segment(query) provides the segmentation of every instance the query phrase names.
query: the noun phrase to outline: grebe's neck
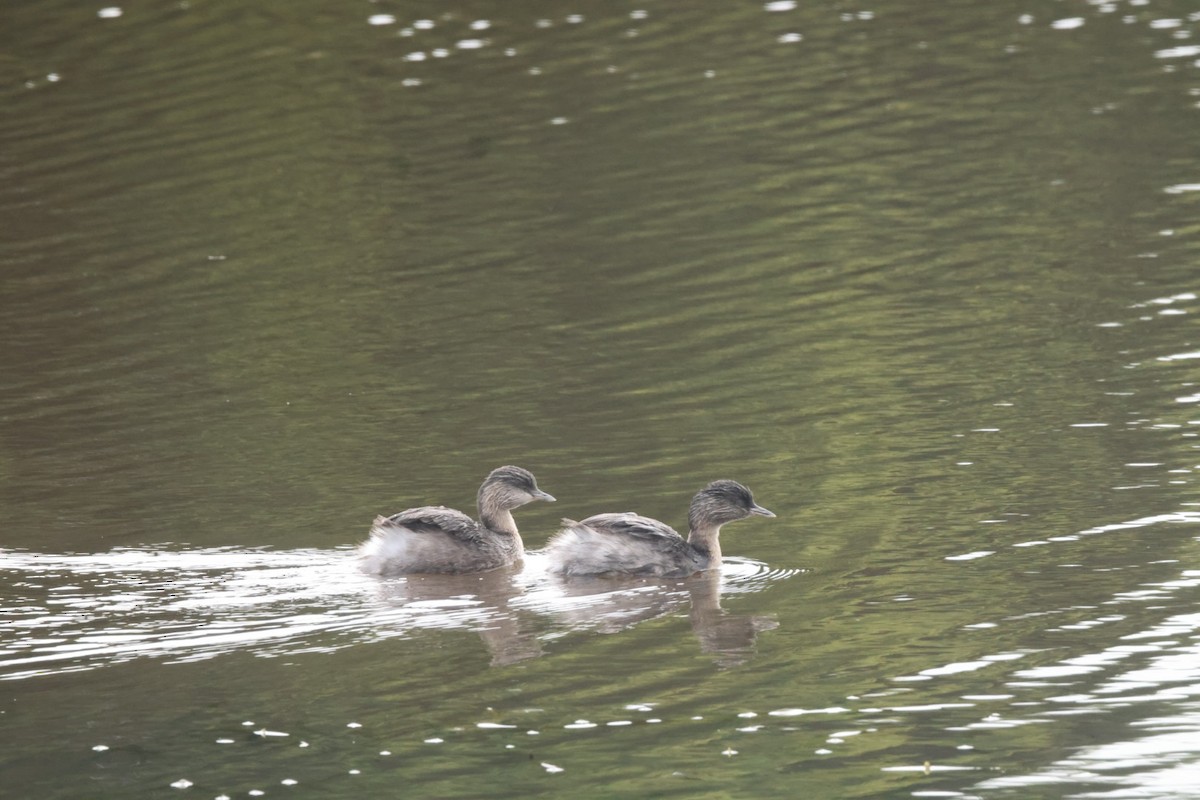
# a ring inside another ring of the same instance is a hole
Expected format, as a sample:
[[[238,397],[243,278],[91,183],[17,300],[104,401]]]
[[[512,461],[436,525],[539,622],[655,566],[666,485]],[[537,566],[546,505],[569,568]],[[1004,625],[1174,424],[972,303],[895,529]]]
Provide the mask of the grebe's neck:
[[[490,507],[481,504],[480,511],[480,520],[484,527],[494,532],[516,536],[518,532],[514,517],[509,509]]]
[[[709,524],[696,527],[692,527],[687,538],[688,543],[707,557],[709,566],[720,565],[722,554],[719,539],[720,525]]]
[[[519,534],[514,519],[510,510],[506,509],[485,508],[481,507],[481,522],[486,529],[501,536],[500,546],[509,553],[514,560],[522,560],[524,553],[523,540]]]

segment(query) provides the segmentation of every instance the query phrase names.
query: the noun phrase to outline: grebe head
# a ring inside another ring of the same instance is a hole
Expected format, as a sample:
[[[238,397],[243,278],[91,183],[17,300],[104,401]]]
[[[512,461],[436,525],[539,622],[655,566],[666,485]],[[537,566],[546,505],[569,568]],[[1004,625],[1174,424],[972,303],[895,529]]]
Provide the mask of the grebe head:
[[[755,503],[752,493],[748,488],[732,480],[719,480],[711,483],[694,496],[689,511],[689,526],[693,531],[715,527],[754,515],[769,517],[776,517],[774,513]]]
[[[523,468],[509,465],[500,467],[491,472],[481,486],[478,495],[478,502],[480,509],[509,510],[514,509],[536,500],[553,502],[557,499],[538,488],[533,474]]]

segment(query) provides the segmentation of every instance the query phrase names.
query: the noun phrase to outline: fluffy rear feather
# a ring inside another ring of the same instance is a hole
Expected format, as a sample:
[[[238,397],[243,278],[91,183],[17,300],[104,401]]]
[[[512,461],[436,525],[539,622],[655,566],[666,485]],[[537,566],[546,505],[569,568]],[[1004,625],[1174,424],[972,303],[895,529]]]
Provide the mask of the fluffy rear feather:
[[[506,537],[506,542],[492,542],[484,533],[476,523],[464,514],[444,507],[424,507],[410,510],[389,517],[379,516],[374,520],[369,537],[359,548],[360,566],[366,572],[377,575],[398,574],[413,572],[436,573],[476,571],[494,568],[521,556],[519,537]]]
[[[660,522],[633,513],[596,515],[580,522],[564,518],[562,529],[549,541],[546,551],[549,561],[549,571],[569,576],[618,574],[648,576],[686,576],[706,566],[676,531]]]

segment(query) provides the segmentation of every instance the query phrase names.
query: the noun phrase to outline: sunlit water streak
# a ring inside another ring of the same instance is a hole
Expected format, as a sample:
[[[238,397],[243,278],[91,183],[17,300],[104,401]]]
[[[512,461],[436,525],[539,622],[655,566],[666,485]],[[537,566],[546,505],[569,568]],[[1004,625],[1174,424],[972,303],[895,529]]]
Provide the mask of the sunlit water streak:
[[[1071,657],[1056,665],[1015,672],[1012,685],[1077,687],[1081,676],[1096,675],[1076,691],[1050,696],[1044,702],[1050,709],[1008,721],[1013,725],[1079,715],[1102,715],[1119,712],[1125,721],[1125,736],[1120,740],[1078,749],[1074,754],[1028,774],[989,779],[977,787],[986,790],[1010,790],[1013,797],[1048,786],[1069,785],[1074,797],[1141,798],[1200,796],[1200,648],[1200,614],[1187,613],[1168,616],[1152,628],[1120,637],[1121,643],[1092,654]],[[1179,580],[1159,584],[1156,598],[1163,601],[1172,591],[1200,586],[1200,572],[1185,569]]]
[[[585,589],[547,574],[543,557],[531,553],[523,570],[456,576],[412,576],[380,580],[359,572],[353,550],[150,550],[138,548],[93,555],[62,555],[0,550],[0,569],[13,594],[0,627],[0,676],[12,680],[114,664],[148,655],[175,663],[206,659],[241,649],[264,656],[333,650],[368,641],[407,636],[415,629],[465,629],[482,633],[497,650],[513,650],[509,657],[497,656],[498,663],[539,654],[538,636],[520,616],[552,618],[559,625],[555,637],[570,629],[594,627],[612,632],[677,609],[704,603],[725,622],[716,594],[757,592],[797,571],[777,570],[747,559],[728,558],[716,583],[596,580]],[[530,649],[521,652],[518,640],[524,640]],[[711,593],[694,594],[701,584]]]

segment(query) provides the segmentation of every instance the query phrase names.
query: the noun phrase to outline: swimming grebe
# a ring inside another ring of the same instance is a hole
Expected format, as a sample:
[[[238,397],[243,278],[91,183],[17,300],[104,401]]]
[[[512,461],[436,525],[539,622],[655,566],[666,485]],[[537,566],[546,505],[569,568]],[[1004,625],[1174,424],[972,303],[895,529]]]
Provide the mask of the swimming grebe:
[[[555,501],[554,497],[538,488],[534,476],[527,470],[514,466],[502,466],[492,471],[480,487],[477,498],[480,521],[476,522],[465,514],[442,506],[429,506],[409,509],[388,517],[380,516],[374,520],[369,539],[358,548],[362,570],[380,575],[408,573],[460,573],[485,571],[522,560],[524,548],[511,511],[534,500]]]
[[[719,480],[711,483],[695,495],[689,509],[689,534],[686,540],[671,527],[659,521],[632,513],[612,513],[595,515],[580,522],[564,519],[564,527],[550,540],[545,551],[549,559],[549,571],[566,575],[627,575],[676,577],[685,576],[719,565],[721,558],[719,535],[721,525],[755,515],[774,518],[774,513],[756,504],[749,489],[733,480]]]

